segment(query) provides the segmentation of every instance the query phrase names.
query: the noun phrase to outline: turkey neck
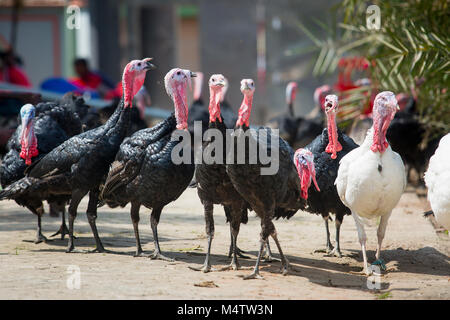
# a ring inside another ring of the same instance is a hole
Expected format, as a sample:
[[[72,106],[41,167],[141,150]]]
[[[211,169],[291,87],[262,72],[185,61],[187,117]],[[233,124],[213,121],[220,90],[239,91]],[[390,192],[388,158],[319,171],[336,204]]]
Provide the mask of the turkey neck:
[[[124,99],[122,98],[119,103],[115,111],[104,125],[104,129],[105,133],[108,132],[116,132],[120,137],[124,138],[125,136],[131,121],[130,120],[131,111],[132,105],[128,108],[124,108]],[[123,97],[125,94],[123,92]]]
[[[37,147],[37,139],[34,128],[35,120],[36,119],[32,119],[27,122],[26,120],[22,119],[22,130],[20,138],[21,146],[21,150],[20,155],[25,161],[26,165],[31,165],[31,159],[39,154]]]
[[[217,121],[222,122],[221,112],[220,105],[221,89],[216,89],[210,88],[210,98],[209,105],[208,110],[209,108],[210,120],[209,118],[210,125],[215,122]]]
[[[294,116],[293,101],[290,101],[288,104],[288,111],[287,111],[289,115],[289,116],[293,118]]]
[[[371,148],[372,152],[378,152],[382,153],[386,150],[389,145],[386,139],[386,134],[390,123],[393,116],[389,113],[384,110],[377,110],[376,114],[375,114],[372,128],[373,132],[373,142]]]
[[[185,89],[182,85],[178,85],[174,84],[176,85],[172,85],[172,90],[173,94],[172,98],[174,103],[175,115],[175,119],[176,117],[177,124],[176,128],[179,129],[183,129],[183,125],[185,121],[187,121],[188,117],[187,98],[186,99]]]
[[[251,112],[253,96],[252,94],[248,95],[244,94],[243,100],[238,112],[238,119],[236,123],[233,137],[232,142],[234,145],[234,161],[238,160],[237,153],[238,149],[236,137],[239,139],[240,136],[245,135],[246,131],[248,131],[249,127],[249,120]],[[245,164],[249,163],[248,158],[249,160],[249,147],[246,142],[245,155]],[[247,143],[251,143],[249,138]],[[247,139],[244,137],[245,141]]]
[[[252,105],[253,95],[244,95],[244,98],[238,113],[239,116],[235,127],[236,129],[240,128],[244,130],[244,131],[248,130],[249,126],[249,120],[251,112]]]
[[[210,88],[210,99],[208,108],[210,116],[209,122],[208,129],[217,129],[221,132],[223,141],[222,143],[223,147],[223,159],[225,159],[226,153],[226,128],[225,124],[221,115],[220,103],[220,99],[222,94],[221,89],[216,89]],[[208,137],[205,141],[203,145],[205,147],[214,141],[217,137]]]
[[[195,78],[194,79],[194,91],[193,95],[194,101],[199,101],[201,96],[203,79],[203,75],[201,73],[197,73],[197,77]]]
[[[292,88],[288,96],[287,102],[287,106],[288,110],[287,111],[289,116],[293,118],[294,118],[294,103],[296,95],[296,92],[294,88]]]
[[[333,111],[327,113],[327,124],[328,134],[329,144],[331,144],[332,151],[332,155],[336,158],[336,152],[338,141],[338,136],[336,122],[336,113]]]

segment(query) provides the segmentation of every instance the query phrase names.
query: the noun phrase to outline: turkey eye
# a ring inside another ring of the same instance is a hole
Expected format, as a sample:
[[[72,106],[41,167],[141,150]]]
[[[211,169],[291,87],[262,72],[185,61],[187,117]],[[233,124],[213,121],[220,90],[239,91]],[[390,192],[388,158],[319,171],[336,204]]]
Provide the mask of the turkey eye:
[[[215,82],[215,79],[212,79],[212,82]]]
[[[141,63],[138,63],[139,68],[141,65]]]
[[[179,72],[178,70],[177,75],[180,75],[180,71]]]
[[[252,87],[254,84],[252,81],[251,83]]]

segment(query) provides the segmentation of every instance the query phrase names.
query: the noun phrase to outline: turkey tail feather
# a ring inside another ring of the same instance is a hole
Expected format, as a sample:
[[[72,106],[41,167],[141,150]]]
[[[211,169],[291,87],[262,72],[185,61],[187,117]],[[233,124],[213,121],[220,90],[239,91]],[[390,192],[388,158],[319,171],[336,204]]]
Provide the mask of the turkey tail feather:
[[[274,217],[277,221],[280,218],[290,219],[293,215],[294,216],[297,211],[298,210],[293,210],[281,208],[276,208],[274,213]]]
[[[56,195],[71,195],[71,190],[70,186],[68,182],[67,176],[63,175],[58,175],[42,179],[30,177],[25,177],[17,181],[9,186],[5,189],[0,192],[0,200],[9,199],[16,199],[20,197],[26,197],[32,194],[38,193],[42,199],[47,199],[51,194]]]
[[[8,186],[8,187],[1,191],[0,192],[0,200],[11,199],[16,199],[16,198],[24,195],[32,186],[33,181],[31,181],[36,179],[25,177]]]
[[[126,178],[122,176],[122,174],[125,170],[125,168],[124,164],[118,161],[114,161],[111,166],[110,173],[109,173],[100,196],[100,200],[101,202],[105,202],[116,189],[125,183],[124,178]]]

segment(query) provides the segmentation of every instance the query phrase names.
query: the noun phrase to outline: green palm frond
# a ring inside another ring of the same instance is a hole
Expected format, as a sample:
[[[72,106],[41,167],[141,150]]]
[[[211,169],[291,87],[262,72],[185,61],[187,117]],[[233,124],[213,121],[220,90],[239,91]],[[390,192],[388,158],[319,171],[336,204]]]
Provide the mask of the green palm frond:
[[[408,1],[396,0],[376,0],[371,3],[379,6],[381,15],[381,30],[369,30],[366,26],[366,11],[369,4],[362,0],[344,0],[332,10],[336,22],[340,16],[342,21],[332,26],[321,25],[321,29],[326,30],[328,35],[325,40],[320,39],[300,23],[296,23],[304,34],[310,38],[318,53],[313,69],[313,74],[317,76],[327,73],[335,73],[339,59],[345,56],[357,55],[366,57],[370,61],[375,61],[375,66],[371,68],[371,75],[373,82],[377,85],[379,90],[390,90],[396,92],[408,92],[414,89],[418,94],[418,102],[417,106],[424,124],[432,131],[450,131],[450,102],[449,98],[450,78],[450,23],[448,17],[450,13],[450,3],[446,0],[412,0]],[[350,108],[362,103],[367,95],[358,94],[345,101]]]

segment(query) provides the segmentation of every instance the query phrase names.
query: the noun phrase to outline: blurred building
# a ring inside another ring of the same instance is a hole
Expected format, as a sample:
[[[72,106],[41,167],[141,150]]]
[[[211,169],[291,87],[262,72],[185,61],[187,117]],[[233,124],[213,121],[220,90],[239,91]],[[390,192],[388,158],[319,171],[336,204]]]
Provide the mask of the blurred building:
[[[48,77],[73,75],[72,62],[75,57],[87,57],[92,67],[118,82],[124,66],[131,58],[154,57],[158,69],[150,73],[146,83],[155,105],[161,108],[172,108],[164,89],[163,78],[168,69],[178,66],[196,71],[203,71],[207,80],[212,73],[223,73],[230,81],[227,99],[238,109],[242,96],[238,89],[241,78],[252,78],[257,80],[254,109],[254,121],[262,124],[269,116],[285,110],[285,85],[292,80],[300,82],[296,108],[297,114],[306,114],[313,106],[312,95],[314,88],[324,83],[328,79],[314,79],[311,75],[312,55],[297,54],[312,44],[298,26],[298,20],[312,28],[319,29],[312,22],[311,17],[325,18],[330,5],[337,1],[253,0],[243,1],[233,0],[109,0],[59,1],[21,0],[17,31],[16,51],[24,60],[26,70],[35,86]],[[10,40],[13,0],[0,0],[0,43]],[[78,14],[78,25],[73,27],[73,13]],[[206,99],[209,91],[205,80],[203,94]],[[80,9],[79,13],[69,9],[74,4]]]

